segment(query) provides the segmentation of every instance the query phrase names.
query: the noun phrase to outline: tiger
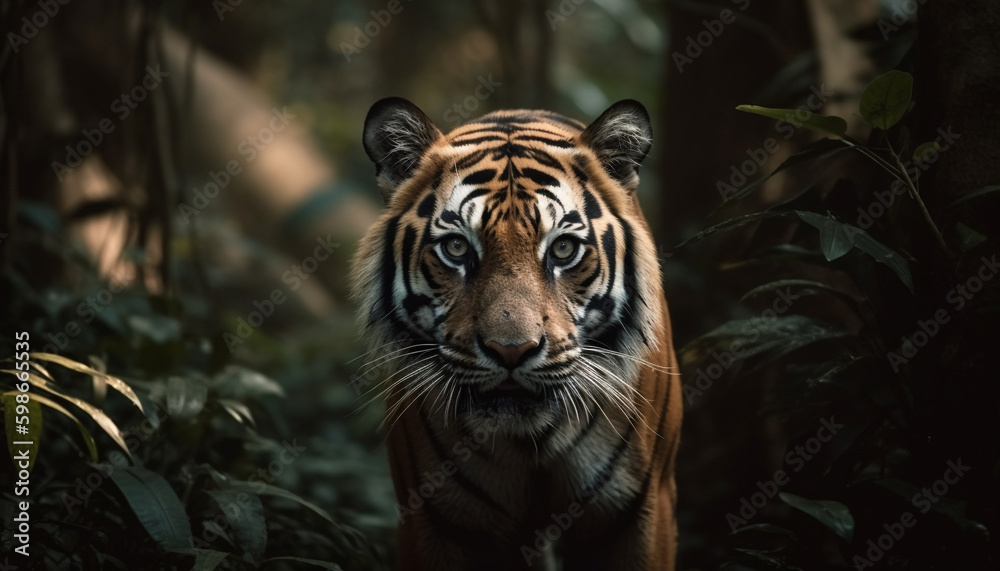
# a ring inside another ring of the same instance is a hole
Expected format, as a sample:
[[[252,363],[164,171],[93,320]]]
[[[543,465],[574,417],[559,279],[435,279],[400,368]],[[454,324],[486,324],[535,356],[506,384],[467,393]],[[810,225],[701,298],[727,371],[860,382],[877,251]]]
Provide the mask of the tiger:
[[[399,366],[371,390],[385,396],[386,443],[396,498],[398,568],[405,571],[549,569],[673,570],[677,545],[675,464],[682,414],[680,381],[656,246],[638,200],[638,170],[652,144],[651,122],[645,107],[634,99],[616,102],[588,126],[555,112],[532,110],[498,110],[453,128],[446,137],[420,108],[406,99],[392,97],[375,102],[364,121],[363,142],[386,207],[362,240],[352,264],[352,292],[363,336],[371,343],[372,366],[393,361]]]

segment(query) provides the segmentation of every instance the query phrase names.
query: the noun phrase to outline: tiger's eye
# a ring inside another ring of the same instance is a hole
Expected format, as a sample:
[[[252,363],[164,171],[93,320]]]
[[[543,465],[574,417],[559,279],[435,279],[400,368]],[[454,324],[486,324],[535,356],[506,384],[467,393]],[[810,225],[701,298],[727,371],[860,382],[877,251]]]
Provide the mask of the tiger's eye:
[[[469,245],[468,241],[461,237],[455,236],[447,239],[444,244],[444,251],[450,256],[454,258],[463,258],[469,251]]]
[[[550,249],[552,255],[559,260],[567,260],[573,256],[576,251],[577,246],[575,241],[565,238],[560,238],[553,243]]]

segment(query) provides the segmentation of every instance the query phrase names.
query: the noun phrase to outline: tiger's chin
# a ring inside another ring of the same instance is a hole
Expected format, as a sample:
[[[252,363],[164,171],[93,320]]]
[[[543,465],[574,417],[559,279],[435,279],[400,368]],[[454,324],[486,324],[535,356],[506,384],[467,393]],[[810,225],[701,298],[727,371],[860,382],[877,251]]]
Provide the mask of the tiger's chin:
[[[518,437],[528,437],[543,430],[559,419],[557,404],[547,391],[534,391],[512,381],[507,381],[493,388],[469,387],[460,402],[457,411],[458,418],[469,430],[486,430]]]

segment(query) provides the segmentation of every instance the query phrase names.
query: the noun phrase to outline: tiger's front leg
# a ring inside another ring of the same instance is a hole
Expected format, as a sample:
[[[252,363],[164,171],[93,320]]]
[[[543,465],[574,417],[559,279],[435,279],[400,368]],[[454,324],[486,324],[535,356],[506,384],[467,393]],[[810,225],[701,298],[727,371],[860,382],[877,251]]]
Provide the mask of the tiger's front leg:
[[[564,548],[564,563],[562,568],[566,571],[673,571],[675,567],[677,540],[677,529],[675,515],[676,492],[672,476],[660,485],[659,490],[649,493],[646,499],[634,514],[624,514],[611,525],[598,534],[574,537]]]

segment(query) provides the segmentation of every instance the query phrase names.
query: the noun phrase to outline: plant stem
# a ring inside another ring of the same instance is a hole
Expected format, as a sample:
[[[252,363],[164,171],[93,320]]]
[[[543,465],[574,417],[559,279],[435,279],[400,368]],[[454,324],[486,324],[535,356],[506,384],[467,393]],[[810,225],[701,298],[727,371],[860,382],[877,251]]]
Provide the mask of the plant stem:
[[[894,160],[902,176],[900,180],[906,184],[911,195],[918,205],[924,217],[931,228],[934,235],[938,243],[947,257],[951,258],[953,256],[952,252],[946,243],[942,234],[933,220],[925,204],[920,196],[915,184],[907,172],[905,167],[902,163],[900,156],[896,153],[888,139],[886,140],[890,154]]]

